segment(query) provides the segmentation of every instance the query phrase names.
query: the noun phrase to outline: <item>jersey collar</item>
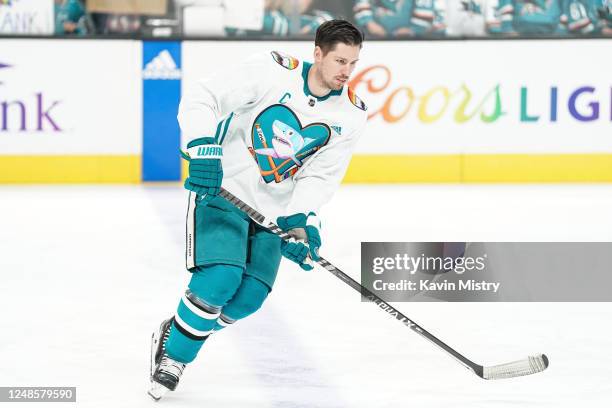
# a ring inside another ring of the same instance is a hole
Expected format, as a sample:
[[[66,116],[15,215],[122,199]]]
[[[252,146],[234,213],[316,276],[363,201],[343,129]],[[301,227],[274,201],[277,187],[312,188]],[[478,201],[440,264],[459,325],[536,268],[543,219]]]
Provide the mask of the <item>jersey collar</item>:
[[[326,95],[322,97],[319,97],[312,94],[308,86],[308,75],[309,71],[313,64],[307,62],[303,62],[302,76],[304,83],[303,90],[306,96],[311,96],[317,99],[317,101],[323,101],[327,99],[331,96],[337,96],[342,94],[343,89],[337,90],[332,90]]]

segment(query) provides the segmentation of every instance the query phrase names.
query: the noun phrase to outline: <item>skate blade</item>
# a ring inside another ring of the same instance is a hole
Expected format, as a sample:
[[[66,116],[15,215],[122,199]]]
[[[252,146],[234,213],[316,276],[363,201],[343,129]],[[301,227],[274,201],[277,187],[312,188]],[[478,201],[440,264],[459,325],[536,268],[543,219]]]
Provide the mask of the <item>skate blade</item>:
[[[151,341],[150,360],[150,377],[152,377],[155,369],[156,364],[155,361],[155,357],[158,346],[159,340],[158,336],[156,332],[155,331],[152,335]]]
[[[155,401],[158,401],[170,390],[164,386],[153,381],[151,383],[151,387],[148,392],[148,395],[152,397]]]

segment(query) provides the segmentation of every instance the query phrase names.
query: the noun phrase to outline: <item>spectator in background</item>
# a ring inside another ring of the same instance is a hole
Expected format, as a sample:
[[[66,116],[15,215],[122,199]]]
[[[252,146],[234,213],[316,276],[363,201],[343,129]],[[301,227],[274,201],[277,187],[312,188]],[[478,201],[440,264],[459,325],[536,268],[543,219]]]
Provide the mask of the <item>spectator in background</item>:
[[[246,34],[254,34],[258,33],[267,35],[282,36],[287,36],[289,33],[289,19],[282,11],[284,0],[266,0],[263,25],[261,32],[249,32]]]
[[[106,32],[109,33],[122,34],[126,34],[139,33],[142,25],[143,16],[139,15],[123,14],[109,14],[106,21]]]
[[[465,36],[478,37],[487,36],[491,29],[499,29],[501,22],[495,12],[497,4],[497,0],[448,0],[447,18],[446,23],[448,36]]]
[[[139,33],[142,25],[143,16],[132,14],[97,13],[92,13],[92,17],[95,22],[98,34],[135,34]]]
[[[322,24],[327,21],[333,20],[335,18],[331,14],[326,11],[322,10],[313,9],[306,14],[300,14],[300,34],[304,34],[315,33],[318,27]]]
[[[319,26],[324,22],[334,19],[334,16],[327,12],[322,10],[315,9],[313,0],[299,0],[297,10],[294,10],[294,2],[291,0],[266,0],[263,25],[262,31],[238,30],[231,28],[226,29],[227,34],[231,36],[240,35],[267,35],[285,37],[290,34],[291,17],[295,11],[299,14],[299,34],[305,34],[314,33]]]
[[[573,35],[595,34],[601,30],[597,8],[597,4],[596,0],[562,0],[562,14],[560,18],[561,23],[568,34]]]
[[[91,24],[85,11],[83,4],[78,0],[55,0],[55,34],[60,35],[67,35],[71,34],[82,35],[90,33],[91,29]]]
[[[300,33],[302,35],[316,32],[317,28],[326,21],[334,19],[333,15],[326,11],[315,8],[313,0],[299,0],[297,10],[293,10],[293,4],[290,0],[284,2],[283,8],[284,12],[289,18],[295,12],[299,13],[300,29]]]
[[[501,23],[499,27],[492,28],[490,33],[512,36],[524,34],[529,35],[564,35],[567,31],[565,26],[561,21],[562,9],[561,0],[499,0],[496,11],[496,15]]]
[[[270,35],[283,37],[289,35],[289,20],[286,15],[282,12],[283,0],[266,0],[265,4],[263,26],[261,30],[243,30],[230,27],[226,27],[226,32],[228,36]]]
[[[446,0],[414,0],[414,3],[411,16],[411,27],[415,35],[431,35],[444,36],[446,33],[446,15]]]
[[[612,36],[612,0],[598,0],[597,5],[598,15],[600,19],[601,34],[608,36]]]
[[[354,14],[355,20],[366,32],[375,37],[390,37],[422,35],[445,35],[445,18],[446,0],[354,0]]]
[[[389,36],[410,35],[414,34],[410,26],[410,19],[412,11],[412,1],[375,0],[355,0],[353,12],[356,23],[372,36],[381,38]]]

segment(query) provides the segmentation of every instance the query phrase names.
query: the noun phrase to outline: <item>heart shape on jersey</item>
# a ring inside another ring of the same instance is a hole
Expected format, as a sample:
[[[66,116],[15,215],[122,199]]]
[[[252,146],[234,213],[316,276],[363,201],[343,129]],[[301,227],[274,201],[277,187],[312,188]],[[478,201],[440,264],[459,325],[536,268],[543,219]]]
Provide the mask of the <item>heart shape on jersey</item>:
[[[328,142],[331,134],[329,126],[323,123],[313,123],[303,127],[295,113],[285,105],[275,104],[262,111],[254,121],[252,129],[252,147],[251,152],[259,166],[262,177],[267,184],[274,181],[278,183],[293,175],[303,164],[308,158]]]

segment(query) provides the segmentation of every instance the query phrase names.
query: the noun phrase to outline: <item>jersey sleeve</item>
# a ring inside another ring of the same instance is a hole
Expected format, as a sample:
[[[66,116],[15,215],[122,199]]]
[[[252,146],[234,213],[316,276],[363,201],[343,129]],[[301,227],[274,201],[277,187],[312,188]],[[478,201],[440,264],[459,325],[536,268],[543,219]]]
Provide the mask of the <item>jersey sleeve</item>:
[[[254,103],[260,99],[269,88],[273,61],[270,55],[259,54],[250,58],[241,64],[237,64],[222,72],[196,82],[192,89],[189,89],[181,99],[179,106],[178,119],[183,135],[183,144],[200,137],[214,137],[218,122],[236,110]]]
[[[305,164],[303,169],[295,175],[294,179],[296,183],[291,200],[287,208],[287,215],[298,213],[318,212],[320,208],[330,200],[344,177],[356,144],[362,135],[365,127],[367,117],[365,111],[361,123],[346,137],[338,138],[323,148]]]

